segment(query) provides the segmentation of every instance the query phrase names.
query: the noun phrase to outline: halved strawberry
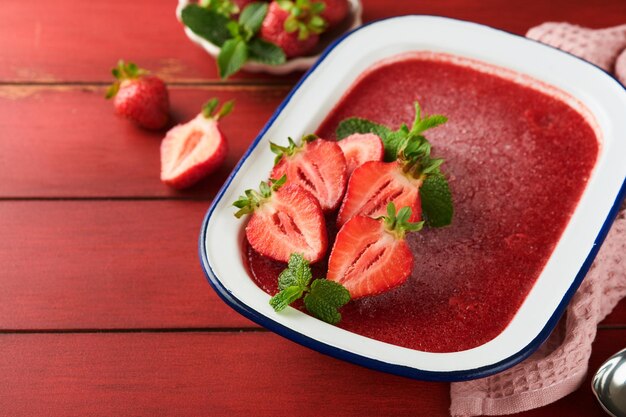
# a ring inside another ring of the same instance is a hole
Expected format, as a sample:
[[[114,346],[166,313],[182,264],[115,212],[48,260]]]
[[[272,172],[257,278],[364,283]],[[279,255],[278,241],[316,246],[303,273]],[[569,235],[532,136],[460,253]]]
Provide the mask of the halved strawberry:
[[[161,145],[161,180],[172,187],[179,188],[189,187],[218,168],[223,162],[227,155],[228,148],[226,139],[219,128],[219,120],[227,115],[233,109],[233,102],[229,101],[223,105],[219,112],[215,113],[218,103],[215,98],[205,104],[201,113],[189,122],[176,126],[168,131]]]
[[[337,208],[344,193],[347,179],[345,158],[337,142],[320,139],[313,135],[309,135],[302,138],[302,143],[298,146],[289,138],[289,144],[286,148],[271,143],[271,149],[277,155],[271,177],[276,178],[286,175],[288,184],[298,184],[312,193],[318,200],[324,211],[330,211]]]
[[[413,256],[404,238],[406,231],[416,231],[422,228],[423,222],[409,224],[408,220],[411,215],[411,209],[407,207],[402,208],[397,214],[394,203],[389,203],[386,209],[388,215],[379,219],[358,215],[354,217],[343,226],[338,233],[330,255],[327,279],[340,283],[348,290],[353,299],[381,293],[403,283],[411,273],[413,264]]]
[[[283,175],[281,179],[274,181],[271,186],[267,183],[261,181],[260,192],[253,190],[247,190],[243,196],[232,204],[240,209],[235,215],[237,219],[246,214],[252,214],[245,230],[247,239],[252,248],[262,255],[283,262],[288,262],[290,255],[294,253],[300,254],[308,261],[312,263],[319,261],[325,255],[327,248],[327,235],[323,213],[318,201],[314,196],[303,188],[295,184],[282,186],[287,179]]]
[[[337,142],[341,149],[346,159],[348,177],[350,177],[355,168],[362,165],[366,162],[371,161],[382,161],[384,154],[384,146],[380,137],[372,133],[355,133]]]
[[[393,162],[381,162],[373,161],[367,162],[355,169],[349,180],[346,193],[337,218],[337,224],[339,228],[353,217],[360,214],[364,216],[373,217],[384,215],[388,203],[393,202],[400,207],[408,206],[412,209],[411,221],[418,221],[421,217],[421,208],[419,191],[422,181],[421,177],[416,178],[409,172],[404,172],[402,162],[398,160]]]

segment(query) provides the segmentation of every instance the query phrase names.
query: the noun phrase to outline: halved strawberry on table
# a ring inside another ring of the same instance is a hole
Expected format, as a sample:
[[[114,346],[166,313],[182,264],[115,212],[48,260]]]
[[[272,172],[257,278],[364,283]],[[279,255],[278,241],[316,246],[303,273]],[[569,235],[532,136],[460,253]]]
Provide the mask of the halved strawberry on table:
[[[362,133],[355,133],[337,142],[341,149],[346,159],[348,177],[350,177],[354,170],[358,167],[369,161],[382,161],[384,154],[384,146],[382,140],[377,135],[370,133],[360,134]]]
[[[245,230],[247,240],[254,250],[263,255],[282,262],[288,262],[291,254],[298,253],[311,263],[321,260],[326,253],[328,241],[323,213],[319,203],[313,195],[303,188],[296,184],[285,185],[286,177],[284,176],[277,180],[271,180],[271,184],[261,181],[259,191],[249,189],[233,205],[239,209],[234,216],[238,218],[251,213],[251,216]]]
[[[288,146],[285,147],[270,143],[271,150],[277,155],[271,177],[276,178],[286,175],[288,184],[297,184],[312,193],[318,200],[323,210],[327,213],[337,208],[344,194],[347,178],[345,158],[339,146],[336,142],[321,139],[314,135],[307,135],[302,138],[300,145],[296,145],[292,139],[288,138]]]
[[[264,40],[279,46],[284,52],[287,58],[306,55],[316,46],[319,40],[319,36],[326,28],[326,22],[320,15],[324,7],[324,3],[307,0],[297,0],[293,1],[283,0],[274,0],[270,5],[260,30],[260,37]]]
[[[394,203],[389,203],[386,208],[387,215],[377,219],[360,215],[355,216],[344,225],[338,233],[330,255],[327,279],[343,285],[350,293],[352,299],[378,294],[402,284],[411,274],[413,263],[413,255],[405,239],[405,233],[422,230],[423,222],[415,223],[409,221],[411,214],[411,207],[404,207],[397,212]]]
[[[190,121],[176,126],[168,131],[161,145],[161,180],[168,185],[177,188],[187,188],[217,169],[225,160],[228,150],[227,140],[219,127],[219,120],[226,116],[232,111],[233,101],[226,102],[217,112],[218,100],[214,97],[204,105],[200,114]]]

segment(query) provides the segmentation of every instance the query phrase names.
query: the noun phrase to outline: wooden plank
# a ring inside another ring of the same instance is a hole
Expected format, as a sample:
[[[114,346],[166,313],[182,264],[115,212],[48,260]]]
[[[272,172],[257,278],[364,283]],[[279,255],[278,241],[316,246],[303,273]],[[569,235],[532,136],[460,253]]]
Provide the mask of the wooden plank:
[[[388,2],[377,0],[363,0],[365,20],[373,20],[400,15],[415,14],[440,15],[464,20],[473,21],[518,34],[523,35],[532,27],[547,21],[568,22],[594,28],[600,28],[623,24],[626,17],[626,2],[619,0],[600,0],[592,2],[584,0],[556,0],[550,1],[534,0],[525,2],[521,5],[512,3],[506,0],[484,0],[478,1],[454,0],[423,2]]]
[[[448,384],[420,382],[373,371],[333,359],[294,344],[270,333],[160,333],[96,334],[0,334],[0,408],[6,416],[96,416],[129,415],[138,416],[179,415],[244,416],[252,415],[345,416],[370,415],[447,417],[449,402]],[[588,378],[578,391],[552,405],[518,415],[523,416],[604,416],[591,393]],[[623,346],[626,330],[602,330],[594,347],[590,369],[595,370],[603,360]]]
[[[0,51],[0,80],[7,82],[61,82],[65,81],[108,82],[111,78],[110,71],[119,59],[130,60],[158,74],[168,81],[218,81],[215,61],[205,51],[191,42],[184,34],[182,25],[175,16],[176,1],[110,1],[90,4],[79,0],[68,0],[23,2],[19,0],[4,0],[0,11]],[[264,74],[259,75],[240,73],[234,79],[275,81],[281,78]],[[290,79],[298,78],[297,74]]]
[[[216,81],[215,61],[185,37],[181,25],[174,16],[175,1],[152,1],[146,0],[101,2],[95,3],[70,0],[24,2],[19,0],[4,0],[0,11],[0,51],[0,81],[21,82],[61,82],[65,81],[104,82],[110,79],[110,69],[119,58],[130,59],[160,74],[170,81]],[[585,0],[533,0],[514,6],[507,0],[486,0],[478,2],[463,0],[444,0],[429,2],[386,2],[378,0],[363,0],[366,21],[404,14],[436,14],[474,21],[521,34],[529,28],[544,21],[568,21],[593,27],[601,27],[622,24],[626,17],[626,3],[621,0],[600,0],[592,2]],[[288,77],[274,77],[264,74],[242,74],[234,78],[240,82],[295,80],[299,74]]]
[[[256,326],[233,311],[221,301],[207,283],[199,265],[197,243],[202,218],[209,206],[209,202],[173,201],[0,201],[0,266],[0,329],[122,329],[145,328],[234,327]],[[626,302],[622,302],[604,324],[614,326],[626,326]]]
[[[208,284],[200,267],[197,244],[202,219],[209,202],[145,201],[44,201],[40,202],[0,202],[0,266],[0,329],[105,329],[189,327],[246,327],[255,326],[224,304]]]
[[[140,197],[147,196],[211,198],[222,184],[236,163],[287,93],[288,88],[250,87],[177,87],[171,88],[172,124],[189,120],[199,113],[202,103],[214,95],[222,100],[236,99],[236,107],[232,114],[222,121],[223,130],[229,141],[230,149],[228,159],[217,172],[189,190],[180,192],[171,189],[160,182],[160,142],[165,132],[151,132],[138,128],[128,121],[114,114],[112,103],[103,98],[104,88],[80,87],[51,87],[5,86],[0,88],[0,197]]]

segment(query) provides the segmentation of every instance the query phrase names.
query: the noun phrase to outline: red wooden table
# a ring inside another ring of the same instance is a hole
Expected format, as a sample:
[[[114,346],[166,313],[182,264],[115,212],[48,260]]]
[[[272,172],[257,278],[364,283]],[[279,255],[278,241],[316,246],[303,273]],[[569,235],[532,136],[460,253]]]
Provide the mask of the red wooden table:
[[[372,371],[318,354],[268,332],[236,314],[219,299],[206,282],[197,259],[197,237],[204,212],[230,170],[299,76],[239,75],[225,83],[217,79],[214,61],[186,39],[174,15],[175,1],[148,0],[93,2],[74,0],[39,1],[3,0],[0,10],[0,306],[0,416],[255,415],[369,415],[446,416],[449,402],[449,384],[419,382]],[[112,104],[103,99],[104,86],[110,81],[109,70],[119,58],[131,59],[161,75],[169,84],[173,112],[177,121],[190,119],[209,96],[237,99],[237,109],[223,124],[232,145],[228,161],[218,173],[187,192],[174,192],[159,182],[159,144],[162,133],[145,132],[112,115]],[[597,28],[626,22],[625,0],[535,0],[514,4],[507,0],[442,0],[423,2],[364,0],[365,21],[409,13],[438,14],[480,22],[521,34],[532,26],[547,20],[564,20]],[[622,302],[600,327],[590,366],[594,368],[626,342],[626,304]],[[574,394],[550,406],[524,414],[528,416],[600,415],[587,383]]]

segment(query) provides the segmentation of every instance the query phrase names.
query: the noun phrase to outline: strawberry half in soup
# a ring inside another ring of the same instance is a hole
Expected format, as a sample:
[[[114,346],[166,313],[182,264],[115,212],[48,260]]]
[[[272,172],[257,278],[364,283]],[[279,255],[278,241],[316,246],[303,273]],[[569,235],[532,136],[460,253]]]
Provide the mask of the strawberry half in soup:
[[[355,216],[342,227],[338,233],[330,257],[327,279],[340,283],[349,291],[352,299],[379,294],[403,283],[410,276],[413,265],[413,256],[405,239],[406,232],[422,230],[423,222],[416,223],[408,222],[411,215],[411,208],[407,207],[402,208],[396,215],[396,209],[394,203],[389,203],[386,208],[387,216],[376,219],[360,215]]]
[[[288,146],[284,147],[271,143],[271,150],[277,154],[274,167],[271,174],[271,178],[279,178],[286,174],[288,184],[298,184],[316,197],[325,212],[331,211],[337,208],[344,194],[347,178],[345,157],[336,142],[323,140],[313,135],[303,137],[300,145],[296,145],[290,137]]]
[[[356,215],[371,217],[378,217],[384,214],[388,203],[393,202],[399,206],[412,208],[410,221],[419,221],[421,217],[421,208],[419,190],[422,180],[402,172],[402,168],[399,162],[380,162],[370,161],[355,169],[350,179],[345,197],[337,218],[337,224],[339,228]]]
[[[343,153],[346,160],[348,179],[355,169],[360,166],[369,161],[382,161],[384,156],[384,146],[379,136],[372,133],[355,133],[337,142]]]
[[[388,204],[392,202],[401,207],[409,206],[412,212],[411,221],[420,220],[422,211],[421,202],[422,185],[428,183],[427,190],[435,188],[436,193],[426,193],[426,208],[436,208],[427,212],[429,225],[438,227],[450,224],[452,213],[452,204],[446,180],[438,167],[445,161],[431,157],[431,143],[422,135],[425,131],[443,124],[447,121],[447,117],[440,115],[423,116],[419,102],[414,102],[415,116],[410,129],[405,123],[396,132],[386,126],[377,124],[368,120],[359,118],[350,118],[341,122],[337,130],[342,135],[350,134],[344,140],[367,135],[381,138],[384,145],[384,157],[387,162],[367,162],[355,169],[350,178],[347,191],[337,218],[339,228],[355,215],[374,217],[383,215]],[[449,215],[440,216],[438,207],[449,206]],[[437,201],[442,199],[441,204]]]
[[[241,209],[234,215],[239,218],[247,214],[252,214],[245,230],[248,243],[258,252],[272,259],[287,263],[292,253],[297,253],[301,255],[309,262],[313,263],[322,259],[326,252],[327,246],[327,235],[323,213],[318,201],[313,195],[303,188],[296,184],[284,185],[286,178],[284,176],[278,180],[273,181],[272,185],[265,182],[261,182],[259,191],[253,190],[246,190],[245,195],[232,204]]]

